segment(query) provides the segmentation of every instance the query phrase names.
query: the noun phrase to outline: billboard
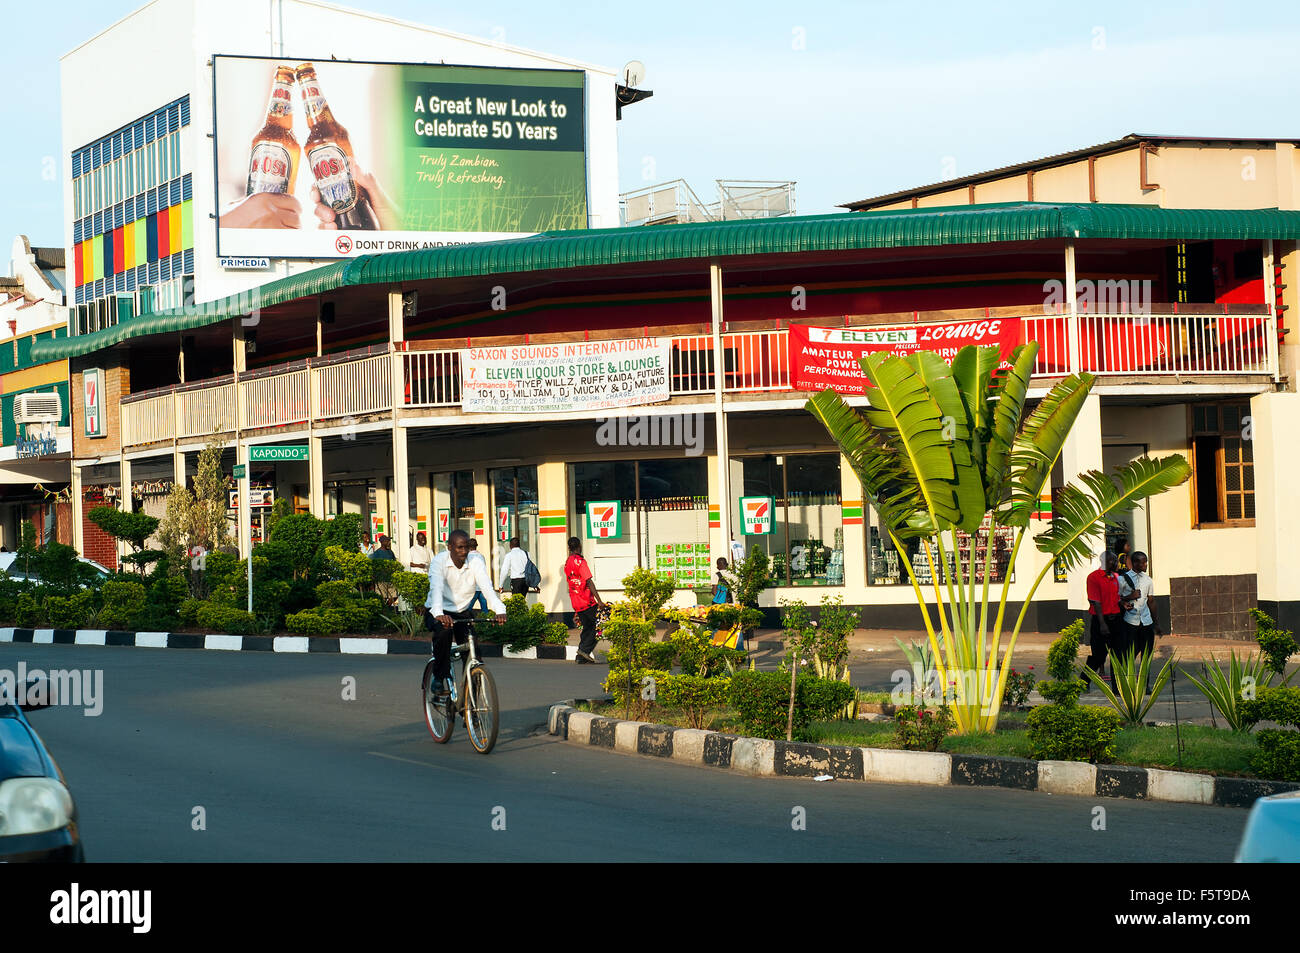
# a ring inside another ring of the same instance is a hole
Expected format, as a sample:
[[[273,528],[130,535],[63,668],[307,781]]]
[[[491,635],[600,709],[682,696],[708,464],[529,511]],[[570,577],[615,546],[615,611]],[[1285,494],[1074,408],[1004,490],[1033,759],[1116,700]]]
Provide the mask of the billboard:
[[[250,57],[214,56],[215,170],[219,255],[235,257],[334,258],[519,237],[542,231],[588,227],[584,72],[580,70],[548,70]]]

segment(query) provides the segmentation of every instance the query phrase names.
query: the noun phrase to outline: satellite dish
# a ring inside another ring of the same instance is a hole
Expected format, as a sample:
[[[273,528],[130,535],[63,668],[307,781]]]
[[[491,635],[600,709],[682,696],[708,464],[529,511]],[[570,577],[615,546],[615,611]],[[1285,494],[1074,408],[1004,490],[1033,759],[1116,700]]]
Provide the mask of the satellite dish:
[[[629,88],[638,88],[645,79],[646,71],[646,67],[642,62],[633,60],[624,67],[623,75],[624,85]]]

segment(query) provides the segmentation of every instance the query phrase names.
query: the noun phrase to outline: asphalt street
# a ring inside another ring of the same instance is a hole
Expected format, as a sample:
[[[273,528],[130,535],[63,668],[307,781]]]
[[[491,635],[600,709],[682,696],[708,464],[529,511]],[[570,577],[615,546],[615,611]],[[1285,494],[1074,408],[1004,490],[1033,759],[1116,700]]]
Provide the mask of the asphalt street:
[[[413,861],[441,859],[544,861],[1230,861],[1248,813],[1240,809],[1049,795],[1033,792],[757,778],[566,744],[544,733],[547,709],[555,701],[598,694],[606,668],[555,662],[490,660],[504,710],[500,742],[487,757],[474,752],[461,725],[445,747],[433,744],[422,721],[419,684],[424,657],[313,655],[0,644],[0,668],[72,668],[103,672],[102,714],[91,718],[71,706],[35,712],[30,717],[63,769],[79,805],[88,861]],[[346,679],[355,679],[355,700],[345,700]],[[1104,808],[1105,830],[1096,829],[1096,807]]]

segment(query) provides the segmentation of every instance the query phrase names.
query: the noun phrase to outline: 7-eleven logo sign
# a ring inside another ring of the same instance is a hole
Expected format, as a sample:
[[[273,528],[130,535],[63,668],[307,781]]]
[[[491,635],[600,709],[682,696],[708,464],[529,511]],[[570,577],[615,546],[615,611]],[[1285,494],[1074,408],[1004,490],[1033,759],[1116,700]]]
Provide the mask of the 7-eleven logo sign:
[[[774,501],[772,497],[741,497],[740,502],[740,512],[742,533],[746,535],[764,535],[772,533],[773,523]]]
[[[587,538],[617,538],[622,535],[621,524],[621,501],[596,501],[586,503],[587,527]]]
[[[103,393],[103,370],[98,368],[90,368],[83,371],[83,384],[85,437],[106,437],[106,423],[104,418]]]
[[[498,506],[496,511],[497,531],[498,541],[505,542],[510,538],[510,522],[511,508],[508,506]]]
[[[439,542],[447,542],[449,538],[450,509],[439,509],[437,513],[437,529]]]

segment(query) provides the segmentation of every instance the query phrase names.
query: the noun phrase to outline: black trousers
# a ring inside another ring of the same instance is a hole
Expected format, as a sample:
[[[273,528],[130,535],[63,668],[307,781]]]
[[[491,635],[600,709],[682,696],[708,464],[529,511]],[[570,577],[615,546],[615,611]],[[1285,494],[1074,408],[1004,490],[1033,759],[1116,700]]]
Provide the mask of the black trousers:
[[[512,594],[521,594],[526,595],[528,591],[528,585],[525,577],[511,578],[511,590]]]
[[[1121,614],[1109,615],[1105,618],[1110,633],[1103,635],[1101,631],[1101,616],[1090,614],[1090,653],[1085,664],[1099,675],[1103,674],[1109,647],[1112,651],[1121,646],[1125,640],[1118,632],[1123,626]],[[1112,668],[1112,684],[1113,682],[1113,666]]]
[[[576,613],[582,627],[580,635],[579,651],[589,655],[595,650],[597,644],[596,629],[598,606],[594,605]]]
[[[468,621],[474,618],[475,614],[471,608],[461,612],[445,612],[453,621],[452,627],[444,627],[427,609],[425,623],[431,634],[432,652],[434,659],[434,678],[441,685],[451,674],[451,648],[453,633],[460,644],[464,641],[468,628]]]

